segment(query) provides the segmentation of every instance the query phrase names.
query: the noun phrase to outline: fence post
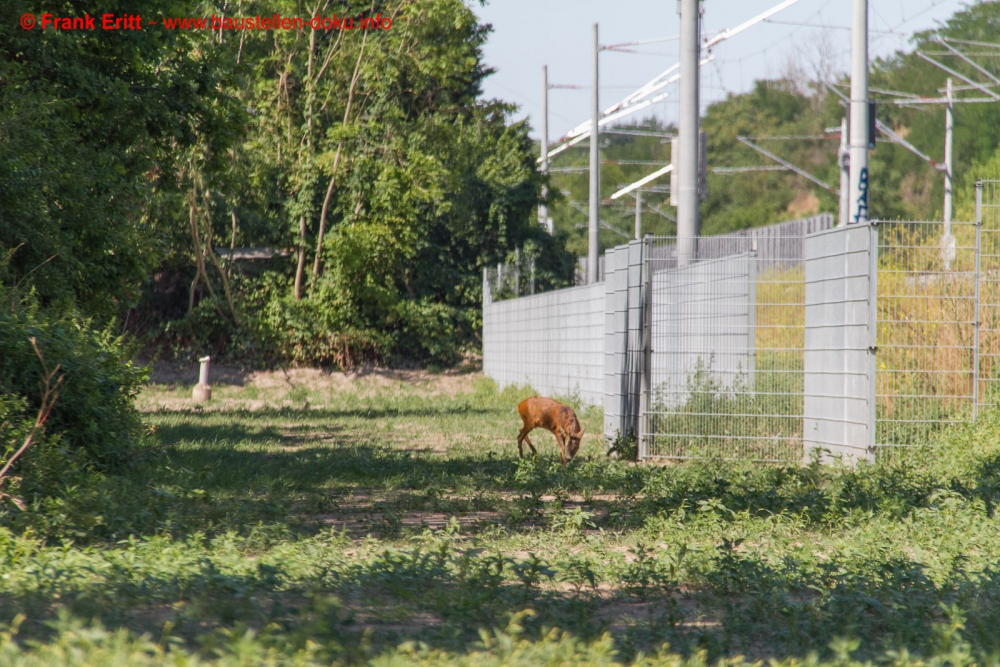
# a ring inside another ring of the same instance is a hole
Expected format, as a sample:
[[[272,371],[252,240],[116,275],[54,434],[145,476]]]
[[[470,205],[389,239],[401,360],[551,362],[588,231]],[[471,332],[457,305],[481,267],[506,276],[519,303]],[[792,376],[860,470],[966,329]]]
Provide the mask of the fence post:
[[[653,236],[649,234],[642,240],[640,279],[640,296],[642,305],[640,321],[642,346],[641,353],[639,412],[637,440],[638,446],[638,456],[640,460],[648,458],[648,445],[647,438],[650,430],[648,422],[651,398],[652,328],[652,279],[653,273],[651,265]]]
[[[981,321],[981,244],[982,222],[982,190],[983,184],[981,180],[977,180],[975,186],[975,285],[973,343],[973,420],[978,419],[979,390],[980,337]]]
[[[877,418],[877,361],[878,279],[879,239],[877,220],[869,220],[869,284],[868,305],[869,309],[868,318],[868,398],[869,402],[868,429],[868,439],[869,459],[874,461],[876,452],[877,440],[876,434]]]
[[[751,244],[749,256],[747,300],[747,366],[748,388],[750,392],[755,392],[756,342],[756,307],[757,253],[757,240],[756,231],[751,231]]]

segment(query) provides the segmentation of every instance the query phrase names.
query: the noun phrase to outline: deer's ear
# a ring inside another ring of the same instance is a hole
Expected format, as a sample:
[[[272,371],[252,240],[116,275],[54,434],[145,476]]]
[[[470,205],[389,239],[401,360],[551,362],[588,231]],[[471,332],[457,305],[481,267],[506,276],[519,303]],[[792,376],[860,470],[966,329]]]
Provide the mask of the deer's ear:
[[[582,438],[585,432],[585,428],[581,428],[577,435],[577,437]]]

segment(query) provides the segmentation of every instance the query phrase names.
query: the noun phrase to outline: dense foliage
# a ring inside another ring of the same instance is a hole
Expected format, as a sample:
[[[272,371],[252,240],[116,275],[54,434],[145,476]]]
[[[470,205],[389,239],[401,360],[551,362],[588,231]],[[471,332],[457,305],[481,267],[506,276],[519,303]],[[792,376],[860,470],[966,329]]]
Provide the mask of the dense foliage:
[[[348,365],[370,358],[448,361],[477,341],[482,268],[503,261],[517,248],[537,257],[540,281],[564,285],[573,265],[559,243],[531,222],[541,186],[524,123],[510,123],[511,105],[481,98],[480,82],[489,72],[479,50],[489,31],[460,0],[339,3],[336,8],[286,0],[241,3],[241,14],[309,17],[315,12],[354,17],[379,14],[392,21],[370,30],[303,29],[239,31],[145,29],[140,31],[25,30],[12,23],[0,28],[1,132],[0,242],[13,252],[1,278],[8,285],[27,280],[42,305],[75,308],[105,323],[118,316],[130,329],[178,352],[226,354],[252,361],[280,359]],[[228,5],[166,0],[142,7],[147,18],[231,14]],[[278,252],[262,271],[229,265],[216,249],[236,244]],[[31,11],[78,17],[93,9],[76,2],[45,2]],[[114,2],[100,11],[126,13],[128,8]],[[20,15],[12,4],[4,14]]]
[[[27,280],[45,305],[59,301],[106,320],[137,300],[139,289],[162,254],[149,226],[149,173],[208,124],[224,142],[222,117],[233,111],[216,84],[222,72],[212,56],[198,51],[191,33],[160,31],[26,31],[13,19],[27,8],[16,2],[2,2],[0,9],[8,19],[0,29],[0,246],[13,253],[1,279],[8,284]],[[86,2],[49,1],[31,7],[38,15],[79,16],[95,9]],[[193,11],[190,3],[167,1],[146,3],[143,9],[151,15]],[[102,12],[132,12],[130,4],[114,1],[101,7]]]
[[[162,275],[150,285],[136,323],[147,330],[159,322],[160,342],[184,350],[348,366],[371,358],[451,361],[478,339],[482,268],[503,261],[518,248],[535,255],[542,279],[555,284],[567,281],[573,265],[558,241],[543,232],[532,220],[541,186],[525,124],[508,122],[513,106],[481,98],[480,83],[490,70],[482,63],[480,49],[488,33],[468,7],[456,0],[384,3],[354,2],[336,9],[343,17],[376,14],[392,17],[391,28],[367,31],[305,30],[220,36],[211,49],[236,55],[238,73],[224,90],[249,110],[239,142],[214,166],[204,162],[213,151],[192,152],[180,176],[168,185],[178,193],[163,203],[155,224],[170,241]],[[287,251],[261,272],[220,265],[211,244],[272,248]],[[311,10],[299,2],[255,2],[259,14],[308,15]],[[168,174],[157,182],[167,188]]]
[[[133,401],[147,373],[134,363],[135,344],[128,344],[108,326],[97,327],[92,320],[55,307],[42,308],[33,297],[20,302],[16,294],[0,285],[0,470],[10,462],[14,466],[0,476],[0,512],[12,511],[19,515],[15,502],[30,510],[21,519],[32,516],[58,520],[66,496],[73,496],[78,505],[84,495],[93,498],[92,484],[100,482],[109,471],[118,471],[148,432]],[[78,535],[85,536],[94,523],[101,523],[108,506],[98,502],[89,505],[87,525],[77,524]],[[45,410],[48,392],[52,390],[52,410]],[[35,428],[35,420],[45,413],[41,428]],[[31,443],[29,448],[19,452],[26,442]]]

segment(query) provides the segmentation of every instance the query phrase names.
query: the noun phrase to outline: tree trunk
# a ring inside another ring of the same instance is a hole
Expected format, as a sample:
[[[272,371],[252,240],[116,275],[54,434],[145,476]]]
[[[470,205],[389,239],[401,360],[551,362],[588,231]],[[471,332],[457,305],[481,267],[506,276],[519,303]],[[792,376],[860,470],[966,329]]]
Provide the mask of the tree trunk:
[[[195,279],[192,283],[189,301],[189,314],[193,311],[195,290],[198,284],[200,278],[207,288],[212,299],[215,307],[219,314],[224,316],[218,305],[216,295],[206,272],[204,260],[204,252],[198,227],[196,208],[196,193],[189,193],[189,213],[195,257],[197,273]]]
[[[304,141],[306,149],[305,164],[299,162],[306,174],[312,167],[312,138],[314,110],[315,82],[313,78],[313,70],[316,29],[312,28],[310,34],[306,81],[306,107],[305,111],[306,127]],[[298,261],[295,278],[295,298],[297,302],[302,299],[302,287],[304,278],[306,243],[306,224],[304,213],[300,219],[300,244]],[[317,5],[317,9],[311,12],[311,16],[315,17],[319,9]],[[300,200],[306,201],[300,192]],[[300,187],[309,187],[304,184]]]
[[[234,211],[231,211],[232,225],[232,232],[230,252],[229,261],[227,265],[227,278],[231,278],[231,270],[235,261],[234,256],[237,228],[237,219]]]
[[[295,280],[294,293],[296,301],[302,300],[302,286],[305,262],[306,260],[305,255],[306,245],[305,241],[306,237],[306,222],[304,213],[300,218],[300,234],[298,254],[298,262]]]
[[[316,253],[312,273],[310,287],[310,298],[314,292],[321,265],[322,247],[330,201],[334,190],[341,154],[343,141],[338,143],[330,180],[322,208],[319,224]],[[342,125],[346,126],[353,102],[354,93],[359,76],[360,66],[366,46],[367,32],[364,32],[362,42],[349,90],[349,93]]]

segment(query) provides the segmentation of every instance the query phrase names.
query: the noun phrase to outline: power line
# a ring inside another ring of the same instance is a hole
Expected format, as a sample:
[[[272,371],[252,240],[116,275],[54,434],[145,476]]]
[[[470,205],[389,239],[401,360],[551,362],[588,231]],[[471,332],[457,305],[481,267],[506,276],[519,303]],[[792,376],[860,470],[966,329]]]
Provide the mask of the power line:
[[[838,190],[827,184],[813,175],[754,144],[745,137],[741,136],[737,136],[737,140],[751,148],[761,153],[798,174],[831,192],[837,194]]]
[[[601,129],[601,134],[614,134],[627,135],[642,136],[664,138],[672,138],[677,135],[672,134],[648,131],[634,130]]]
[[[786,171],[791,170],[784,166],[777,165],[779,166],[761,166],[739,167],[714,167],[709,169],[712,173],[721,174],[732,174],[748,172]]]
[[[773,24],[818,28],[834,30],[840,30],[849,31],[853,29],[849,26],[842,26],[801,22],[785,21],[770,19],[765,19],[765,22]],[[893,34],[906,36],[906,33],[902,33],[894,31],[889,31],[869,30],[869,33],[878,34]]]
[[[626,239],[631,240],[631,237],[603,220],[599,219],[598,221],[601,227],[602,227],[618,234]],[[574,209],[586,215],[589,215],[587,208],[585,208],[578,202],[570,200],[569,203]]]
[[[951,38],[941,38],[945,41],[955,43],[978,46],[989,47],[993,48],[1000,49],[1000,44],[974,41],[963,40]],[[996,55],[995,53],[990,55]]]
[[[838,136],[820,135],[777,135],[750,137],[745,138],[755,141],[768,140],[839,140],[839,132]]]

